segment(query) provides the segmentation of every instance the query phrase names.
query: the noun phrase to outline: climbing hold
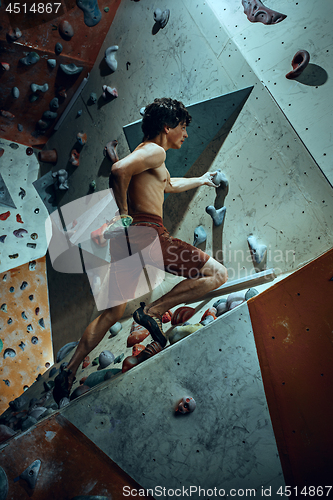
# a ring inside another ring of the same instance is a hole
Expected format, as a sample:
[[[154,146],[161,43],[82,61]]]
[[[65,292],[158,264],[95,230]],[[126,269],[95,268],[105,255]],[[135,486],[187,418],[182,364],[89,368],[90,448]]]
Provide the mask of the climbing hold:
[[[21,341],[21,344],[20,342],[19,346],[24,352],[25,345],[23,341]]]
[[[227,302],[228,311],[236,307],[241,304],[245,301],[245,291],[237,291],[239,292],[234,292],[228,295]]]
[[[242,4],[244,8],[244,12],[246,15],[249,21],[254,22],[261,22],[266,25],[275,24],[284,20],[288,16],[275,11],[268,8],[259,0],[242,0]]]
[[[42,328],[46,328],[45,327],[44,319],[42,317],[38,322],[38,323]]]
[[[158,22],[159,27],[163,29],[166,25],[169,19],[170,14],[170,10],[168,9],[167,9],[163,11],[161,9],[157,8],[154,12],[154,19],[157,24]]]
[[[38,153],[38,157],[39,161],[51,163],[56,163],[58,158],[57,151],[56,149],[51,149],[53,150],[47,150],[41,151]]]
[[[22,395],[12,401],[9,402],[9,404],[10,408],[14,411],[18,411],[22,408],[28,403],[28,399],[26,395],[24,394],[20,394]]]
[[[27,233],[29,232],[22,228],[20,229],[14,230],[13,232],[14,236],[18,237],[19,238],[23,238],[23,234]]]
[[[97,101],[97,96],[95,92],[91,92],[90,97],[89,95],[89,99],[92,103],[96,103]]]
[[[78,345],[79,341],[74,341],[76,342],[72,342],[68,343],[61,348],[58,352],[56,356],[56,360],[57,364],[59,362],[70,352]]]
[[[104,148],[103,153],[104,156],[107,157],[113,163],[117,162],[119,160],[118,155],[116,151],[116,148],[118,144],[118,142],[117,140],[113,140],[109,142],[108,142]]]
[[[17,128],[19,132],[22,132],[23,130],[23,125],[19,124],[17,124]]]
[[[49,123],[45,121],[40,119],[37,123],[37,128],[42,131],[46,130],[49,126],[50,125]]]
[[[78,110],[77,113],[77,115],[75,116],[80,117],[82,114],[82,110]]]
[[[89,356],[86,356],[83,361],[82,364],[82,369],[83,369],[89,366],[90,364],[90,360]]]
[[[58,368],[54,366],[53,366],[50,371],[49,374],[49,378],[50,378],[55,375],[58,371]]]
[[[39,406],[35,407],[28,412],[28,415],[38,420],[38,418],[42,416],[47,410],[47,408],[45,407],[37,407]]]
[[[246,301],[255,296],[259,294],[258,290],[255,289],[255,288],[252,288],[248,289],[245,295],[245,299]]]
[[[7,211],[7,212],[0,214],[0,220],[6,220],[10,215],[10,211]]]
[[[39,99],[39,96],[35,94],[31,94],[29,98],[29,101],[32,103]]]
[[[61,190],[65,190],[69,189],[68,182],[68,174],[66,170],[64,169],[60,169],[59,171],[55,172],[52,173],[52,177],[56,179],[55,188]]]
[[[112,336],[116,336],[122,329],[122,324],[120,322],[116,322],[109,330]]]
[[[226,188],[228,187],[228,181],[224,173],[219,169],[217,169],[215,174],[212,179],[213,183],[218,187],[221,187],[219,186]]]
[[[29,299],[31,302],[34,298],[34,296],[33,295],[29,295]]]
[[[254,235],[250,235],[247,239],[249,247],[251,252],[252,258],[255,264],[260,264],[264,259],[266,255],[267,251],[267,246],[262,244],[258,244],[258,243]]]
[[[31,338],[31,343],[35,345],[38,343],[38,337],[34,336]]]
[[[7,324],[11,324],[13,322],[12,318],[9,318],[7,322]]]
[[[217,312],[216,315],[217,317],[221,315],[227,311],[228,309],[227,303],[227,299],[223,298],[221,299],[220,299],[213,304],[213,307],[215,307]]]
[[[8,111],[4,110],[1,109],[0,111],[0,115],[6,118],[11,119],[15,118],[15,115]]]
[[[33,331],[33,328],[31,324],[30,323],[27,327],[27,332],[29,332]]]
[[[5,350],[3,356],[5,360],[8,357],[12,358],[16,356],[16,353],[14,349],[8,348],[6,349]]]
[[[74,34],[74,30],[71,24],[66,20],[62,20],[59,25],[59,30],[60,34],[67,38],[72,38]]]
[[[217,309],[214,307],[209,307],[204,313],[202,317],[200,322],[202,322],[206,317],[210,316],[214,319],[212,320],[216,319],[216,317]]]
[[[106,49],[105,54],[105,60],[109,68],[114,72],[116,71],[117,67],[117,61],[115,57],[115,53],[117,52],[119,48],[117,45],[113,45]]]
[[[2,467],[0,467],[0,500],[6,500],[8,493],[8,480],[7,475]],[[15,434],[15,431],[5,425],[0,425],[0,443],[2,443],[8,439]]]
[[[34,261],[30,261],[29,264],[29,271],[31,271],[35,270],[36,266],[36,261],[32,260]]]
[[[90,389],[90,387],[84,384],[80,385],[73,391],[73,392],[70,397],[70,401],[74,400],[75,399],[85,393],[89,391]]]
[[[21,198],[22,199],[26,196],[26,192],[21,186],[20,189],[19,195]]]
[[[132,356],[136,356],[140,354],[139,353],[145,349],[145,345],[139,344],[135,344],[132,348]]]
[[[145,111],[145,107],[140,108],[140,112],[139,110],[141,116],[144,116]]]
[[[7,312],[7,304],[5,303],[3,304],[2,304],[0,309],[5,312]]]
[[[97,186],[96,185],[96,181],[94,180],[89,184],[89,188],[91,191],[95,191]],[[103,246],[105,245],[101,245],[99,246]]]
[[[0,238],[0,242],[3,243],[4,243],[5,239],[7,236],[8,235],[1,235]]]
[[[71,153],[71,156],[69,161],[75,166],[79,166],[79,161],[80,153],[75,149],[73,149]]]
[[[28,416],[25,420],[22,421],[21,429],[23,432],[30,428],[32,426],[36,424],[37,423],[37,419],[33,417]]]
[[[207,235],[203,226],[197,226],[194,231],[194,239],[193,246],[196,246],[206,241]]]
[[[2,148],[0,148],[0,156],[1,158],[4,153],[4,149]]]
[[[28,319],[25,313],[25,312],[24,310],[21,314],[21,317],[25,320],[27,320]]]
[[[149,333],[150,332],[146,329],[142,329],[140,330],[135,330],[130,333],[127,339],[127,347],[131,347],[136,344],[141,343],[144,339],[148,337]]]
[[[65,74],[70,75],[75,75],[81,73],[82,69],[83,71],[83,66],[77,66],[73,63],[68,63],[70,64],[60,64],[60,67]]]
[[[45,85],[40,85],[33,83],[30,86],[31,89],[34,93],[38,91],[38,90],[42,92],[46,92],[48,89],[49,88],[47,83],[43,84]]]
[[[148,359],[162,351],[162,347],[158,342],[154,341],[146,346],[147,347],[136,356],[129,356],[123,360],[122,371],[123,373],[127,371],[142,362]]]
[[[104,99],[118,98],[118,93],[116,88],[111,88],[110,86],[104,85],[102,86],[103,92],[102,94]]]
[[[220,207],[222,208],[216,210],[214,206],[207,206],[206,209],[206,211],[212,218],[215,226],[219,226],[223,223],[226,211],[226,207]]]
[[[58,114],[56,112],[50,111],[48,110],[43,113],[42,118],[44,121],[47,120],[53,120],[57,118]]]
[[[87,135],[88,134],[79,132],[76,137],[77,140],[82,147],[86,142],[87,140]]]
[[[7,63],[3,62],[0,63],[0,68],[4,71],[9,71],[10,67],[11,66]]]
[[[56,60],[54,59],[48,59],[47,62],[48,66],[52,69],[56,67]]]
[[[31,490],[34,490],[35,487],[37,482],[38,476],[39,471],[41,466],[41,460],[38,459],[33,462],[19,477],[21,479],[26,481],[28,485]],[[23,427],[22,425],[22,429],[23,431]]]
[[[61,97],[63,98],[67,98],[66,88],[62,86],[60,86],[57,90],[57,94]]]
[[[19,223],[24,223],[19,213],[18,215],[17,213],[16,217],[16,221]]]
[[[55,46],[55,51],[56,55],[58,55],[62,52],[63,48],[62,44],[58,42],[57,42]]]
[[[305,50],[299,50],[294,56],[292,60],[292,64],[293,70],[286,74],[286,78],[289,79],[293,79],[298,77],[308,65],[310,60],[310,53]]]
[[[22,33],[19,28],[13,28],[15,29],[11,29],[7,34],[7,38],[10,40],[8,41],[13,41],[11,42],[18,40],[22,35]]]
[[[99,9],[98,5],[97,0],[76,0],[76,3],[79,8],[83,11],[84,15],[84,21],[87,26],[92,27],[99,23],[100,20],[102,15],[100,10]]]
[[[167,323],[171,321],[172,314],[170,310],[166,311],[162,316],[162,323]]]
[[[170,333],[168,338],[171,345],[186,337],[192,333],[193,333],[204,326],[203,325],[199,323],[194,323],[196,324],[189,324],[176,326]]]
[[[115,358],[114,363],[115,364],[120,363],[124,357],[124,353],[123,353],[119,355]]]
[[[30,52],[28,55],[23,58],[20,59],[20,62],[24,65],[29,66],[35,64],[39,61],[40,57],[36,52]]]
[[[49,106],[51,111],[56,111],[59,107],[59,101],[57,97],[55,97],[50,101]]]
[[[195,313],[195,309],[190,307],[184,306],[177,308],[174,312],[171,319],[171,324],[173,325],[177,325],[181,324],[185,322],[192,317]]]
[[[183,414],[184,414],[195,411],[196,405],[195,399],[189,396],[184,396],[179,402],[176,408],[176,412]]]
[[[97,357],[93,359],[92,364],[94,366],[98,365],[99,363],[99,357]]]
[[[12,95],[16,100],[19,97],[20,93],[19,89],[17,87],[13,87],[12,90]]]
[[[210,315],[207,316],[202,320],[200,322],[202,326],[205,326],[214,321],[214,317]]]
[[[102,351],[99,356],[99,364],[101,368],[104,368],[112,363],[113,363],[115,357],[114,356],[110,351],[106,350],[104,351]]]

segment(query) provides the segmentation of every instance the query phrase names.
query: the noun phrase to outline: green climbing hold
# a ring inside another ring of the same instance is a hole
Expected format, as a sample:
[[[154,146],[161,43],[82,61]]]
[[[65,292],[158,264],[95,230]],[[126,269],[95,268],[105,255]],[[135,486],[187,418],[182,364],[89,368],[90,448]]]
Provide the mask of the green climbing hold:
[[[2,351],[3,347],[3,342],[0,338],[0,353]]]
[[[105,7],[104,10],[105,12],[109,12],[109,7]]]

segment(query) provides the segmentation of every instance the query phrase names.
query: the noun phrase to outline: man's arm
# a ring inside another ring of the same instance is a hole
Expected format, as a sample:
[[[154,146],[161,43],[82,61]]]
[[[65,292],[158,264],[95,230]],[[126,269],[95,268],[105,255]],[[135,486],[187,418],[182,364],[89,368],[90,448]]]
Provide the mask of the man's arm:
[[[217,186],[211,181],[216,172],[207,172],[200,177],[188,178],[170,178],[168,183],[166,184],[165,191],[167,193],[178,193],[199,187],[205,185],[216,188]]]
[[[113,191],[120,215],[128,215],[127,192],[132,176],[136,175],[147,170],[157,168],[162,165],[165,160],[165,150],[158,145],[150,143],[150,144],[132,152],[127,156],[112,165],[109,185],[112,187]]]

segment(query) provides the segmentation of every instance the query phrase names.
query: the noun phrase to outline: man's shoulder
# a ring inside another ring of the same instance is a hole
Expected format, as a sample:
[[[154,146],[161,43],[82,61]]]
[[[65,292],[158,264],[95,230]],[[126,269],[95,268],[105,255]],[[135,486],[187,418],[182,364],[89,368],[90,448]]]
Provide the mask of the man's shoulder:
[[[166,153],[164,148],[155,143],[147,142],[142,144],[135,150],[142,153],[143,161],[148,162],[151,168],[155,168],[162,165],[166,158]]]

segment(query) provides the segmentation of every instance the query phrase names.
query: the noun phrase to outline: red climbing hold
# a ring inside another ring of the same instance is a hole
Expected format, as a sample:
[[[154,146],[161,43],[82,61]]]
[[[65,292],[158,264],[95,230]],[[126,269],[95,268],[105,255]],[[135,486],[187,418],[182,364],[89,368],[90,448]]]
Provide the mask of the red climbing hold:
[[[10,215],[10,211],[7,211],[7,212],[0,214],[0,220],[6,220]]]

